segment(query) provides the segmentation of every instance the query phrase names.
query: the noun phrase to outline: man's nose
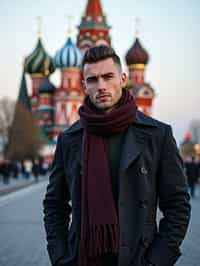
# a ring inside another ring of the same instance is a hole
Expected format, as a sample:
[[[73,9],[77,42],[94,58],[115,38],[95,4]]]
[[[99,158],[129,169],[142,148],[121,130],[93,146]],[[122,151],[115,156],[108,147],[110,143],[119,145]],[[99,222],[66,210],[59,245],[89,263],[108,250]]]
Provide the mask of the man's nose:
[[[106,89],[105,82],[103,78],[99,77],[97,85],[98,90],[100,90],[101,91]]]

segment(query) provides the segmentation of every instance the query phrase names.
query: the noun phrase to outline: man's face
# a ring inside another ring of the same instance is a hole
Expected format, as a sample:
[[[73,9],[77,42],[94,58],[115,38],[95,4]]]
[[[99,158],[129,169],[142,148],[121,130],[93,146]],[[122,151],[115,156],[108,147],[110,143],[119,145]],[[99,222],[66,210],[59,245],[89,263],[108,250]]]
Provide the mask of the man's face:
[[[99,109],[105,112],[110,112],[114,107],[121,97],[122,93],[122,89],[126,83],[126,74],[121,72],[120,67],[114,62],[112,58],[110,58],[94,63],[84,65],[83,71],[84,83],[86,94],[89,95],[91,102]]]

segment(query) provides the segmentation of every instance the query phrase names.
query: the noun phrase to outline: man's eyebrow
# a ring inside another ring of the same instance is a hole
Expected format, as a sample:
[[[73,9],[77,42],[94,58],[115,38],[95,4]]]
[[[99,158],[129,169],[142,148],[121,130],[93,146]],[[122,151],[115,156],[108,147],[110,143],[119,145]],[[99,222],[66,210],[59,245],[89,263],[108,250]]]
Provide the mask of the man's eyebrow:
[[[113,72],[109,72],[104,74],[100,75],[103,77],[113,77],[114,75],[114,73]]]
[[[86,80],[87,80],[90,79],[88,80],[94,79],[98,79],[98,77],[109,77],[114,76],[114,73],[113,72],[110,72],[106,73],[99,75],[92,74],[87,77]]]

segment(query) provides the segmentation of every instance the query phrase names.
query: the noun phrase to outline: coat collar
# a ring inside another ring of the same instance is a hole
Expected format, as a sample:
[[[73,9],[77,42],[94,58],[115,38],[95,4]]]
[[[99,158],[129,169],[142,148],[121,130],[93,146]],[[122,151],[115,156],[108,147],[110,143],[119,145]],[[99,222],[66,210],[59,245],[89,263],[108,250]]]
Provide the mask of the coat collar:
[[[148,141],[152,136],[153,132],[153,129],[157,128],[158,124],[159,123],[155,120],[145,115],[139,111],[137,111],[136,116],[136,122],[131,125],[130,125],[125,134],[124,143],[122,150],[122,152],[119,169],[119,175],[120,177],[124,174],[126,170],[136,159],[144,150],[146,145],[147,145]],[[83,129],[82,125],[81,125],[80,121],[78,121],[72,125],[66,132],[68,134],[74,134],[82,131]],[[82,153],[81,151],[78,160],[80,164],[81,166],[82,164]]]

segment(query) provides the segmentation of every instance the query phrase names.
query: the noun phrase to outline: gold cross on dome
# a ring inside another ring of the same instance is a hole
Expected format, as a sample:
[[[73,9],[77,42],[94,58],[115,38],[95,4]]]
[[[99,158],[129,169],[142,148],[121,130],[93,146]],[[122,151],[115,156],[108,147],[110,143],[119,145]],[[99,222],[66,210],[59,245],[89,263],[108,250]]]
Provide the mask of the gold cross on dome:
[[[42,36],[42,17],[41,16],[37,16],[38,24],[38,37],[41,38]]]
[[[138,38],[139,38],[139,32],[140,22],[141,22],[140,18],[135,18],[135,37]]]
[[[72,35],[72,19],[73,17],[71,16],[67,16],[68,24],[68,29],[67,33],[68,37],[71,37]]]

